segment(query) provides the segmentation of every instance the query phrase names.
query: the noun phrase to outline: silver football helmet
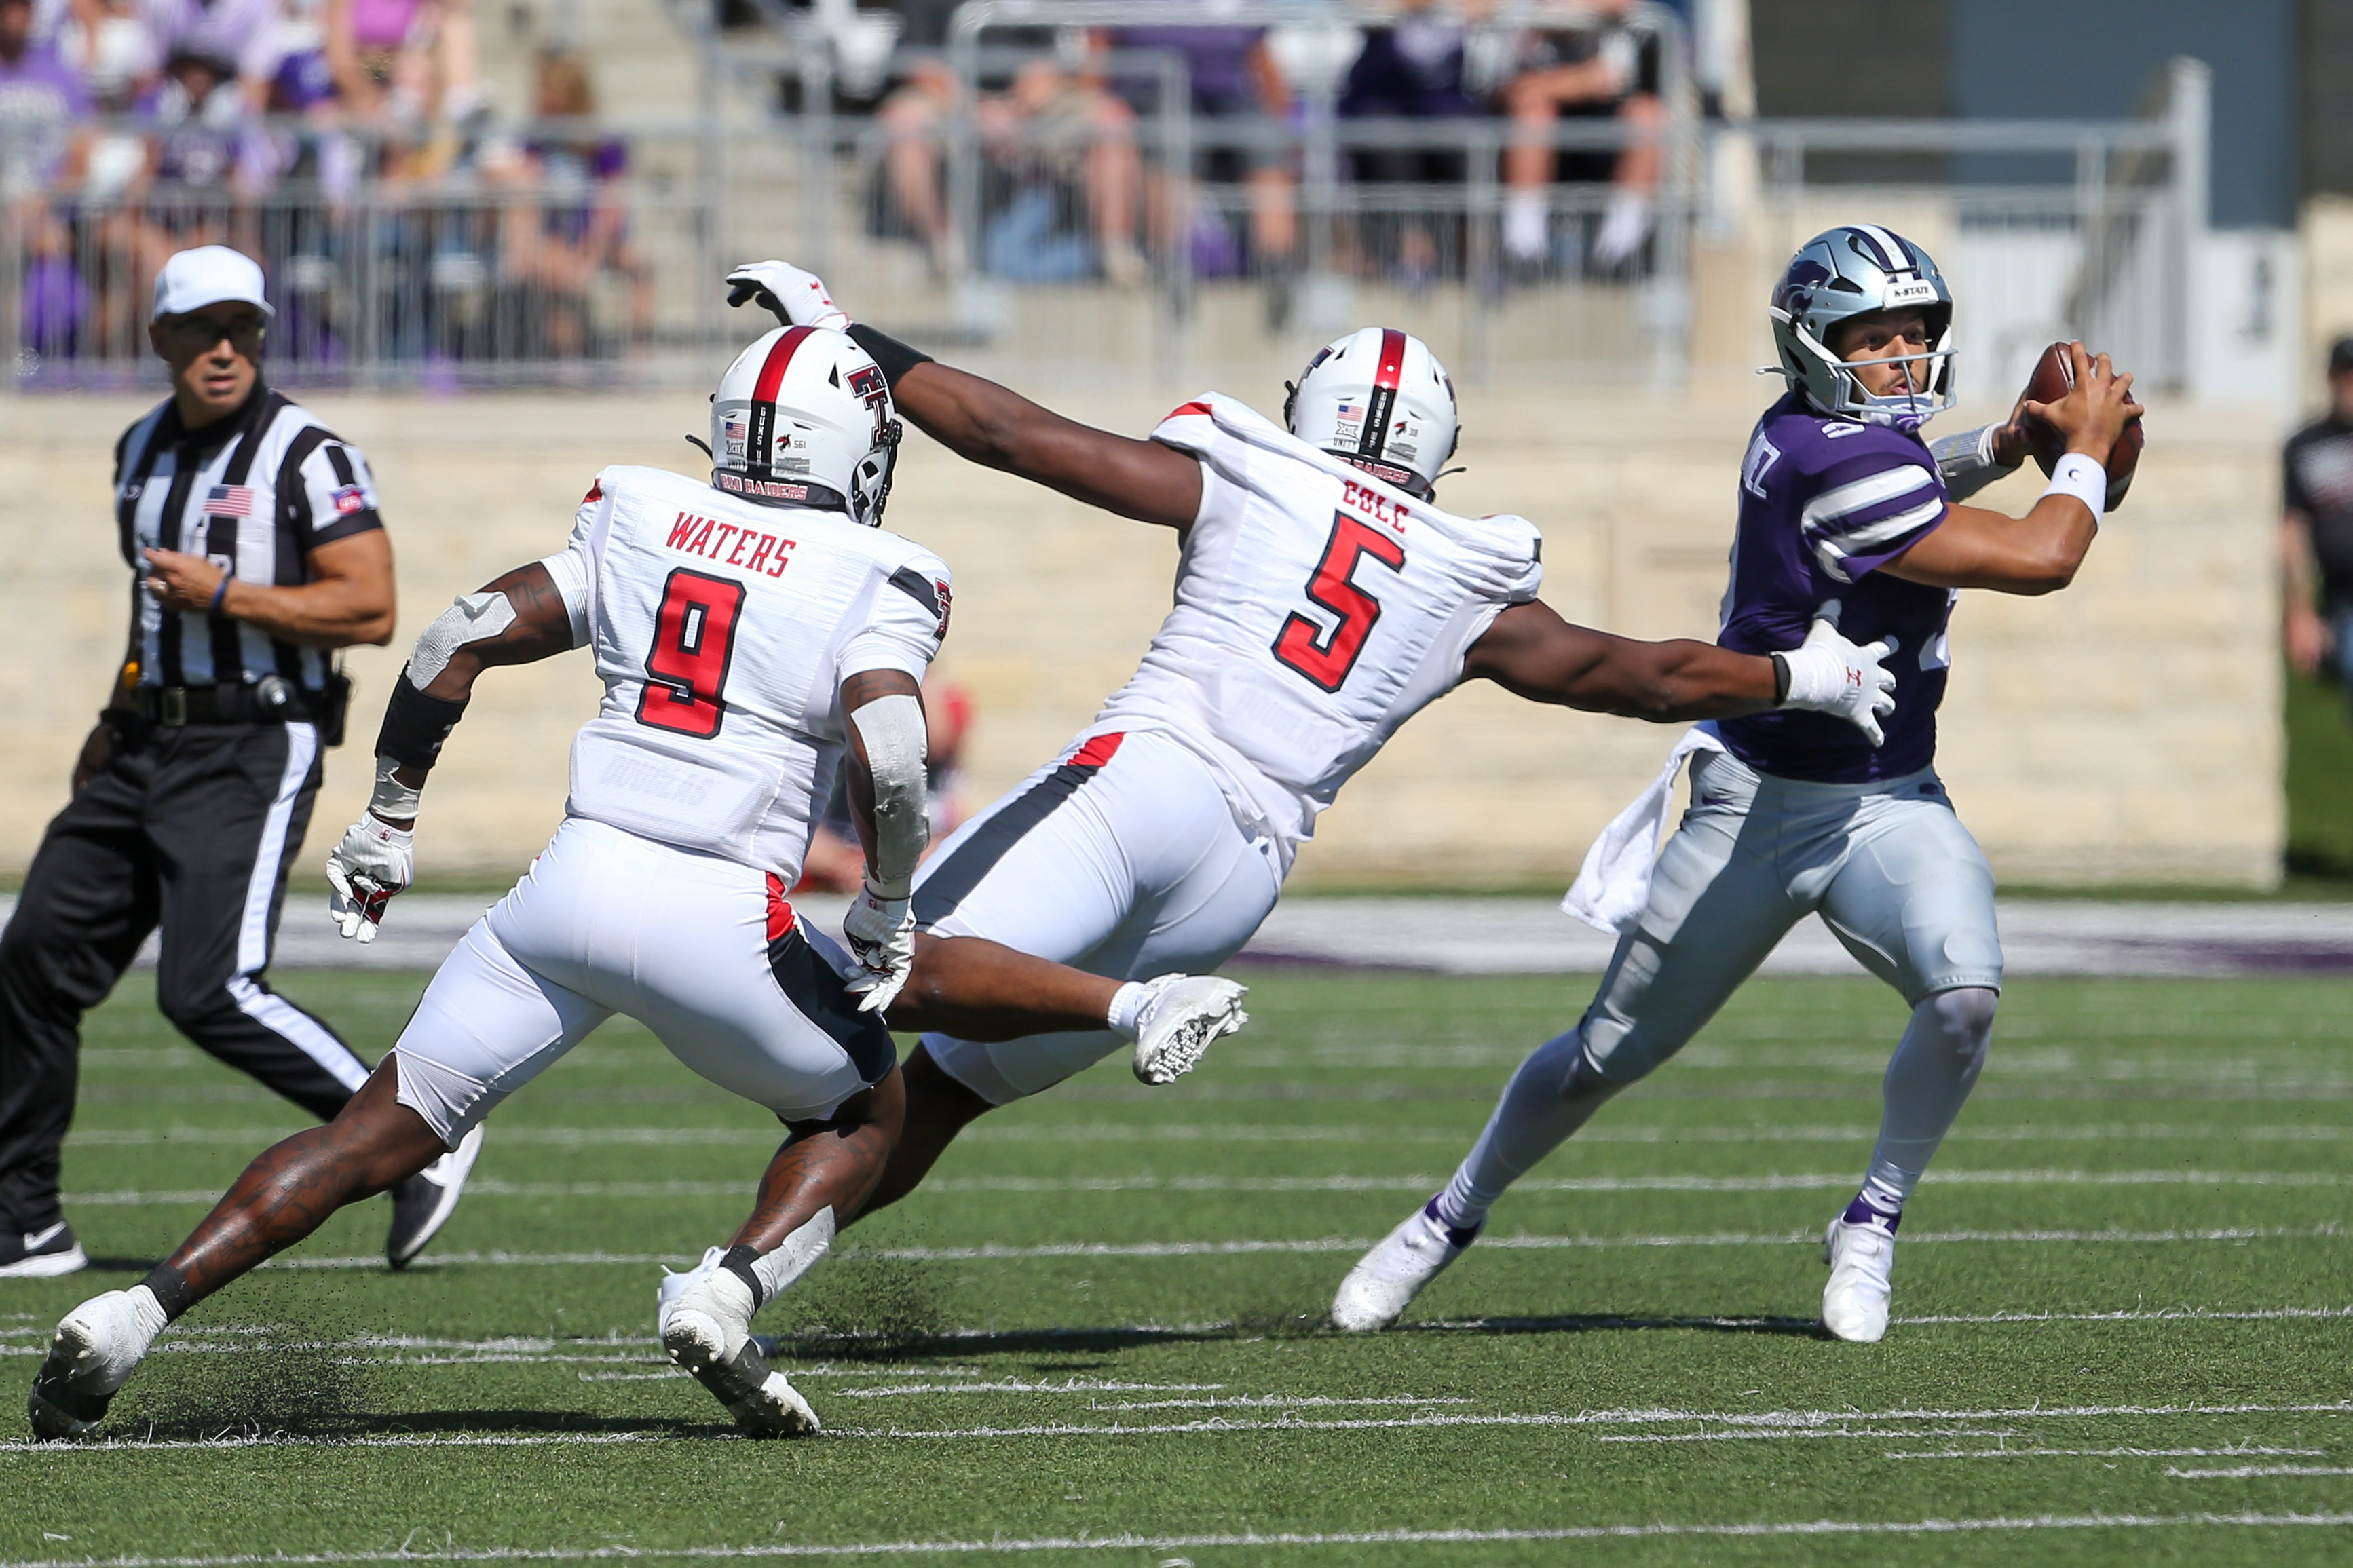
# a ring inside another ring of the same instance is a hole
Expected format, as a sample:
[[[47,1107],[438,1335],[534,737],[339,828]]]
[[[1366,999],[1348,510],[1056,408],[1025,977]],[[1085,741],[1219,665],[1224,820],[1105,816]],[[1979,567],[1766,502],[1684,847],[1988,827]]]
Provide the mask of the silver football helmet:
[[[1779,373],[1821,413],[1909,429],[1951,406],[1955,400],[1952,297],[1935,262],[1923,249],[1886,229],[1871,225],[1844,225],[1815,236],[1798,250],[1775,289],[1769,309]],[[1859,315],[1895,309],[1920,309],[1926,320],[1927,348],[1923,353],[1894,356],[1883,363],[1913,363],[1915,392],[1883,396],[1869,394],[1830,344],[1838,325]]]

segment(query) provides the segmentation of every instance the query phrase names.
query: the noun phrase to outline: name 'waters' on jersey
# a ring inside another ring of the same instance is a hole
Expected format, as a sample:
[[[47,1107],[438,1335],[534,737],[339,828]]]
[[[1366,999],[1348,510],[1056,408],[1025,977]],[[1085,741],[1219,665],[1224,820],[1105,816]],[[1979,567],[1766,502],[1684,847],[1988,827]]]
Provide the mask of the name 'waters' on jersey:
[[[1131,682],[1110,698],[1087,733],[1157,731],[1207,761],[1242,821],[1267,829],[1282,847],[1285,866],[1340,788],[1407,719],[1461,681],[1465,655],[1505,605],[1535,599],[1542,577],[1538,531],[1519,516],[1463,519],[1420,501],[1310,446],[1233,399],[1212,394],[1176,410],[1152,437],[1203,459],[1200,510],[1184,538],[1173,606]]]
[[[567,812],[687,850],[712,854],[775,873],[788,887],[797,880],[812,824],[824,806],[846,740],[838,689],[851,675],[887,668],[920,679],[946,634],[951,600],[950,574],[936,555],[898,536],[830,512],[756,506],[664,469],[617,466],[603,470],[580,507],[567,550],[543,562],[566,599],[575,647],[592,642],[605,699],[574,742]]]
[[[1935,458],[1916,433],[1816,414],[1793,391],[1773,405],[1757,425],[1742,466],[1739,518],[1718,644],[1742,653],[1765,654],[1799,647],[1820,605],[1833,598],[1842,603],[1840,633],[1860,645],[1892,636],[1900,646],[1884,665],[1896,677],[1895,708],[1883,722],[1884,744],[1874,750],[1852,725],[1832,715],[1778,710],[1717,721],[1721,736],[1734,755],[1759,772],[1803,781],[1852,784],[1900,776],[1929,766],[1934,760],[1936,712],[1946,689],[1948,660],[1947,622],[1957,592],[1906,582],[1876,570],[1933,531],[1944,520],[1950,503]]]

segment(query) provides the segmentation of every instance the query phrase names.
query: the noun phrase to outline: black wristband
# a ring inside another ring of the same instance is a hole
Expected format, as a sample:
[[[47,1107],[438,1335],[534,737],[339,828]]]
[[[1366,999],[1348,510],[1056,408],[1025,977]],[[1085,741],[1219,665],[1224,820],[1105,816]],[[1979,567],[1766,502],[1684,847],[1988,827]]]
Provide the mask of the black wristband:
[[[721,1260],[721,1267],[737,1277],[746,1284],[752,1293],[754,1312],[764,1304],[764,1290],[753,1266],[760,1256],[751,1246],[739,1244],[732,1247]]]
[[[1791,676],[1788,664],[1785,655],[1779,652],[1773,652],[1768,656],[1773,666],[1775,679],[1775,707],[1779,707],[1787,701],[1791,685]]]
[[[864,323],[855,323],[848,329],[848,335],[864,350],[884,374],[887,384],[894,389],[901,378],[918,364],[934,362],[932,357]]]
[[[156,1298],[164,1311],[167,1321],[176,1321],[195,1303],[195,1298],[184,1275],[166,1262],[158,1264],[142,1281]]]
[[[434,699],[417,689],[408,679],[406,666],[396,679],[375,748],[377,755],[389,757],[404,765],[429,771],[437,762],[442,744],[464,713],[468,701]]]

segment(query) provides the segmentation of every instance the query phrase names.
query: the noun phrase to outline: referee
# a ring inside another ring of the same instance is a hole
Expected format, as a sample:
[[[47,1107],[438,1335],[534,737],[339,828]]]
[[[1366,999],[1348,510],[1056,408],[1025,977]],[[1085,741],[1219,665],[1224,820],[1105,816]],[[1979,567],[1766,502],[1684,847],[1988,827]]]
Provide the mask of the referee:
[[[291,860],[300,851],[322,776],[322,747],[340,742],[345,689],[329,650],[388,641],[396,618],[392,554],[364,458],[261,381],[259,357],[269,316],[259,266],[237,251],[211,245],[174,254],[157,275],[149,341],[171,370],[172,396],[129,428],[116,446],[114,488],[120,550],[132,572],[129,649],[122,671],[72,772],[73,799],[49,825],[0,944],[0,1277],[59,1276],[88,1263],[60,1208],[60,1151],[75,1106],[81,1015],[107,996],[151,931],[161,930],[158,1005],[191,1041],[322,1119],[333,1118],[370,1070],[329,1026],[270,990],[264,978]],[[388,1255],[397,1267],[418,1251],[454,1205],[474,1151],[468,1147],[396,1189]]]

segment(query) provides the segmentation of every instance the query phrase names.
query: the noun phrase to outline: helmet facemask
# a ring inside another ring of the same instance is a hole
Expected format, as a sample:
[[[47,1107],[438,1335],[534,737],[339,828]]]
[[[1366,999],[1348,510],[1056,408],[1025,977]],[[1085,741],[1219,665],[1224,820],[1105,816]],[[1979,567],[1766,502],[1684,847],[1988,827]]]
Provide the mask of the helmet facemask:
[[[1820,414],[1909,430],[1952,405],[1956,399],[1951,296],[1933,259],[1909,241],[1876,226],[1845,225],[1814,237],[1792,258],[1767,307],[1778,361],[1774,369]],[[1917,310],[1925,320],[1926,346],[1920,353],[1887,356],[1871,363],[1913,365],[1915,391],[1877,395],[1865,391],[1852,365],[1829,347],[1845,323],[1873,313]]]

